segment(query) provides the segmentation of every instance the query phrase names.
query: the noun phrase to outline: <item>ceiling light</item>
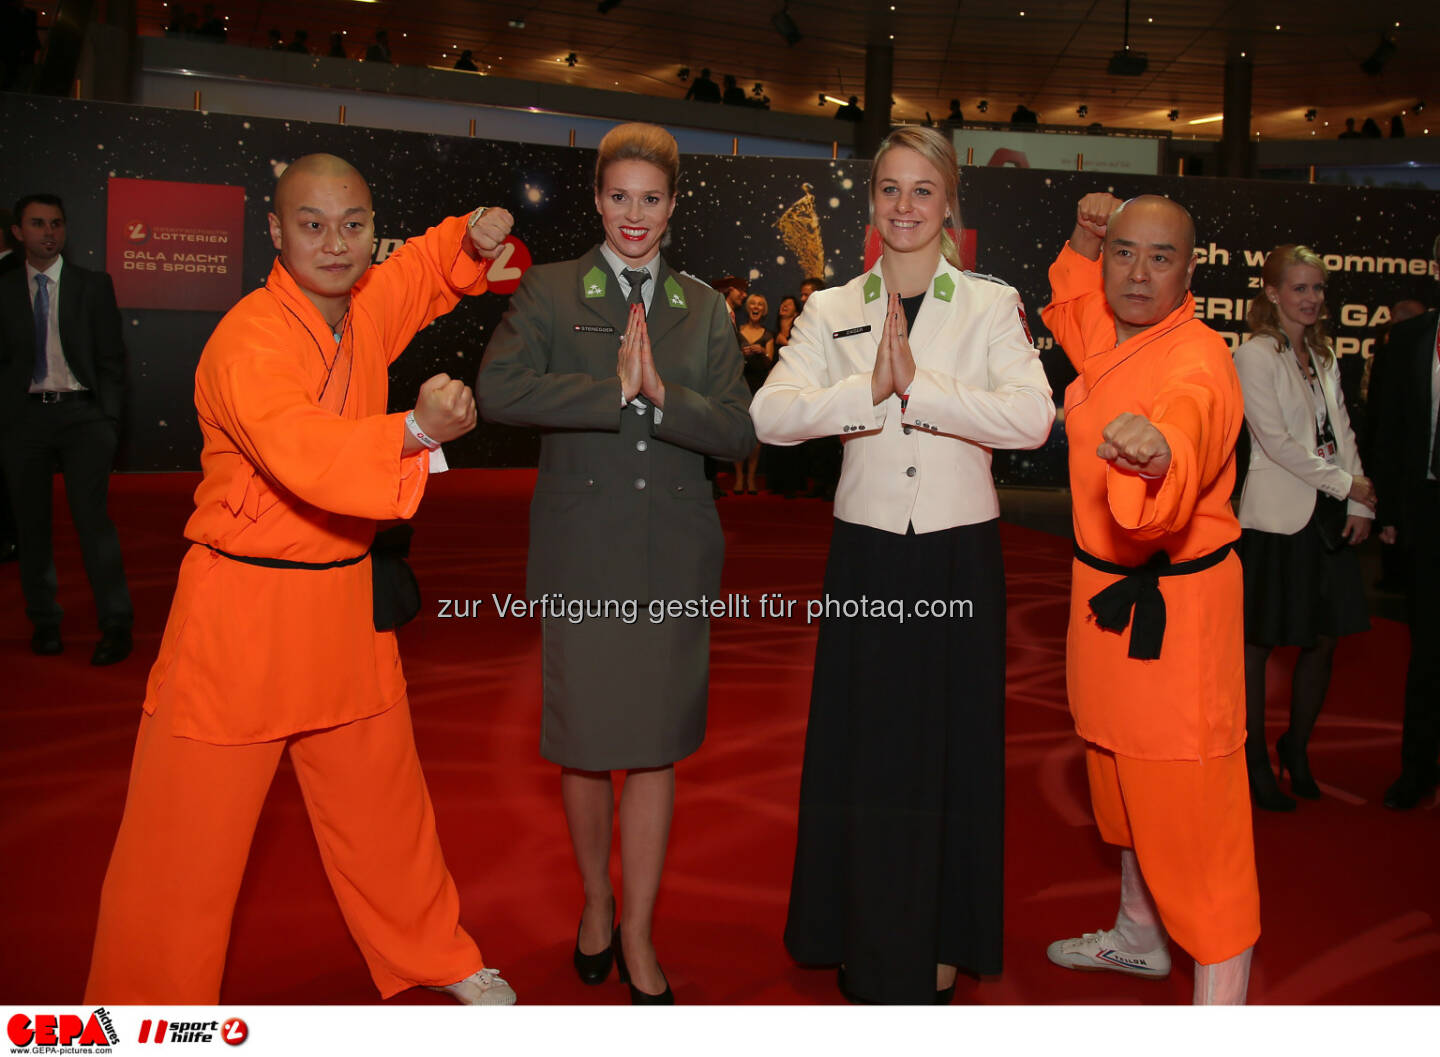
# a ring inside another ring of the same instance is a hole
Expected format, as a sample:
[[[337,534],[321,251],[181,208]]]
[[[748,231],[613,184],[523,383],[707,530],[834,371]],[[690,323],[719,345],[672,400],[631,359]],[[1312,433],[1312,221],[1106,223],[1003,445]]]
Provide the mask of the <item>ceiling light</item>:
[[[1180,113],[1178,109],[1171,109],[1166,115],[1169,121],[1174,122],[1178,120]],[[1191,121],[1191,124],[1195,124],[1200,122]]]
[[[1224,114],[1218,114],[1197,119],[1193,119],[1188,124],[1193,125],[1206,124],[1220,122],[1224,120]],[[1178,111],[1171,111],[1176,113],[1178,117]]]
[[[1077,107],[1076,112],[1077,117],[1084,118],[1088,115],[1088,105],[1082,104]]]
[[[983,99],[978,102],[977,107],[978,112],[982,113],[986,113],[989,108],[988,100]]]
[[[789,46],[793,46],[804,38],[788,11],[788,5],[785,5],[771,17],[771,23],[776,32],[780,34]]]
[[[573,68],[578,63],[578,57],[575,52],[571,51],[563,60],[568,66]]]
[[[688,66],[681,66],[677,73],[677,77],[682,81],[687,81],[690,75],[690,70]]]
[[[1307,122],[1314,122],[1318,116],[1316,108],[1310,108],[1305,111],[1303,116]]]
[[[526,28],[526,23],[524,18],[512,18],[506,21],[509,28],[522,30]]]
[[[622,1],[620,0],[598,0],[596,7],[598,13],[603,15],[608,13]]]

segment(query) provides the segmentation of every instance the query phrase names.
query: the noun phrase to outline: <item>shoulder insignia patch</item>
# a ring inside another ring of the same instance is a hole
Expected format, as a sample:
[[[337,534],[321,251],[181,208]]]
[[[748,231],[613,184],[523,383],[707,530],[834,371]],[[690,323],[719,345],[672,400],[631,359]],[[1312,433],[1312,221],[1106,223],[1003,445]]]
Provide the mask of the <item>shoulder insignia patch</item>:
[[[880,297],[882,281],[879,273],[872,273],[866,280],[863,287],[864,295],[864,300],[867,304],[876,300]]]
[[[684,309],[689,308],[682,288],[677,279],[672,275],[667,277],[663,285],[666,293],[669,306],[673,308]]]
[[[594,265],[584,276],[582,281],[583,293],[586,299],[605,298],[607,286],[607,277],[605,269]]]
[[[955,289],[955,284],[953,280],[948,274],[942,273],[935,278],[933,286],[933,293],[937,299],[948,302],[952,301]]]

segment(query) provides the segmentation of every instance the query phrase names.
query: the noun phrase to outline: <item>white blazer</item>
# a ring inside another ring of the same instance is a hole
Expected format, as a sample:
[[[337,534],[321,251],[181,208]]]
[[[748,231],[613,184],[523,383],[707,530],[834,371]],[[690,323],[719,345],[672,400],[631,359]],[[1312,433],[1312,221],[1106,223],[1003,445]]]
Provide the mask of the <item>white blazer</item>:
[[[1364,474],[1341,390],[1339,368],[1334,356],[1327,367],[1316,361],[1317,372],[1337,446],[1337,464],[1330,464],[1315,452],[1317,437],[1313,394],[1292,352],[1279,350],[1279,343],[1270,336],[1254,336],[1235,350],[1234,361],[1244,392],[1245,418],[1251,438],[1250,461],[1237,512],[1242,527],[1286,535],[1296,533],[1308,523],[1315,506],[1317,489],[1339,499],[1347,498],[1354,476]],[[1347,508],[1350,514],[1373,519],[1374,511],[1352,500]]]
[[[990,469],[992,448],[1030,449],[1047,440],[1056,411],[1045,373],[1023,322],[1019,296],[1013,288],[992,278],[959,271],[941,258],[908,339],[917,367],[903,415],[899,398],[893,394],[879,405],[872,405],[872,373],[889,300],[880,263],[843,286],[813,293],[793,326],[791,340],[750,406],[758,438],[765,443],[787,445],[834,434],[844,441],[844,464],[833,510],[841,520],[903,534],[911,523],[920,534],[997,518],[999,509]]]

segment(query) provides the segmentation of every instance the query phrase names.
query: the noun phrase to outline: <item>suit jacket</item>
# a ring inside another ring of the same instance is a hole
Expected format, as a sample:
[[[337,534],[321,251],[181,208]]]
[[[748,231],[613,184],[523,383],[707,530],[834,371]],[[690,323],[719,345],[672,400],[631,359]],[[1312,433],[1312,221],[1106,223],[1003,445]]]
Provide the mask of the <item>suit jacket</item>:
[[[627,306],[616,278],[597,247],[578,259],[529,269],[487,347],[475,387],[479,408],[487,421],[542,428],[540,467],[532,507],[528,581],[532,597],[553,591],[584,598],[691,598],[718,590],[724,542],[703,464],[705,455],[737,460],[751,452],[756,440],[747,412],[750,394],[742,376],[742,358],[723,298],[711,288],[675,271],[657,257],[656,286],[647,324],[657,370],[666,387],[664,411],[623,406],[616,371],[618,344],[626,326]]]
[[[1345,500],[1355,476],[1364,474],[1341,389],[1338,362],[1333,356],[1328,366],[1316,362],[1318,377],[1337,444],[1337,463],[1331,464],[1315,453],[1317,438],[1313,395],[1291,351],[1279,351],[1275,338],[1256,335],[1235,350],[1235,365],[1244,393],[1245,417],[1252,441],[1249,466],[1237,513],[1242,527],[1289,535],[1305,527],[1314,509],[1317,490]],[[1351,516],[1374,517],[1373,510],[1352,500],[1348,509]]]
[[[123,402],[125,379],[125,352],[121,319],[111,278],[104,272],[90,271],[66,259],[59,288],[58,323],[66,361],[79,383],[94,392],[103,414],[118,423]],[[34,317],[27,287],[27,269],[20,267],[0,273],[0,422],[14,422],[29,389],[34,363]]]
[[[1395,525],[1410,543],[1417,543],[1415,518],[1421,509],[1421,490],[1438,487],[1427,480],[1431,430],[1436,422],[1436,408],[1432,400],[1432,373],[1435,368],[1437,329],[1440,324],[1440,313],[1434,311],[1398,324],[1391,331],[1387,367],[1379,392],[1372,392],[1371,401],[1379,410],[1376,463],[1372,469],[1379,501],[1377,525]]]
[[[999,509],[990,470],[990,448],[1037,448],[1046,441],[1056,413],[1050,389],[1026,328],[1017,291],[1000,281],[960,271],[941,258],[908,340],[917,367],[904,412],[895,394],[879,405],[872,405],[872,375],[889,299],[880,262],[843,286],[813,293],[792,329],[791,338],[750,409],[761,441],[788,446],[819,436],[838,435],[845,444],[843,469],[835,500],[835,515],[842,520],[903,534],[911,523],[918,534],[994,519]]]

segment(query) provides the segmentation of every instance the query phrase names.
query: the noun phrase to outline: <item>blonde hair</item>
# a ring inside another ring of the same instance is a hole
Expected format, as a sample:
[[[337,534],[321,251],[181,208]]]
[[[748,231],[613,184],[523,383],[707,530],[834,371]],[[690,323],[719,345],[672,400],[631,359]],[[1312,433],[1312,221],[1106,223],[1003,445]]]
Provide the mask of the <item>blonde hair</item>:
[[[616,126],[607,132],[599,144],[595,172],[595,188],[598,193],[602,188],[605,170],[613,161],[638,160],[654,165],[667,177],[669,193],[675,194],[679,176],[679,150],[674,137],[666,130],[658,125],[642,123],[628,123]]]
[[[1282,286],[1286,270],[1297,265],[1313,267],[1320,272],[1322,283],[1328,283],[1328,272],[1321,257],[1310,247],[1296,244],[1286,244],[1275,248],[1267,256],[1262,268],[1262,285],[1277,289]],[[1278,306],[1265,295],[1253,299],[1247,314],[1247,323],[1252,333],[1273,338],[1279,351],[1287,350],[1289,340],[1281,322]],[[1304,328],[1302,339],[1307,349],[1327,365],[1333,360],[1334,354],[1326,322],[1329,318],[1328,304],[1323,301],[1315,323]]]
[[[950,139],[936,129],[919,126],[901,126],[891,131],[882,142],[876,152],[871,166],[870,187],[870,220],[873,225],[873,198],[875,187],[875,177],[882,159],[889,150],[899,148],[911,149],[940,172],[943,181],[947,220],[941,235],[941,255],[958,270],[962,266],[958,247],[945,228],[952,226],[958,231],[962,229],[958,199],[958,159]]]

